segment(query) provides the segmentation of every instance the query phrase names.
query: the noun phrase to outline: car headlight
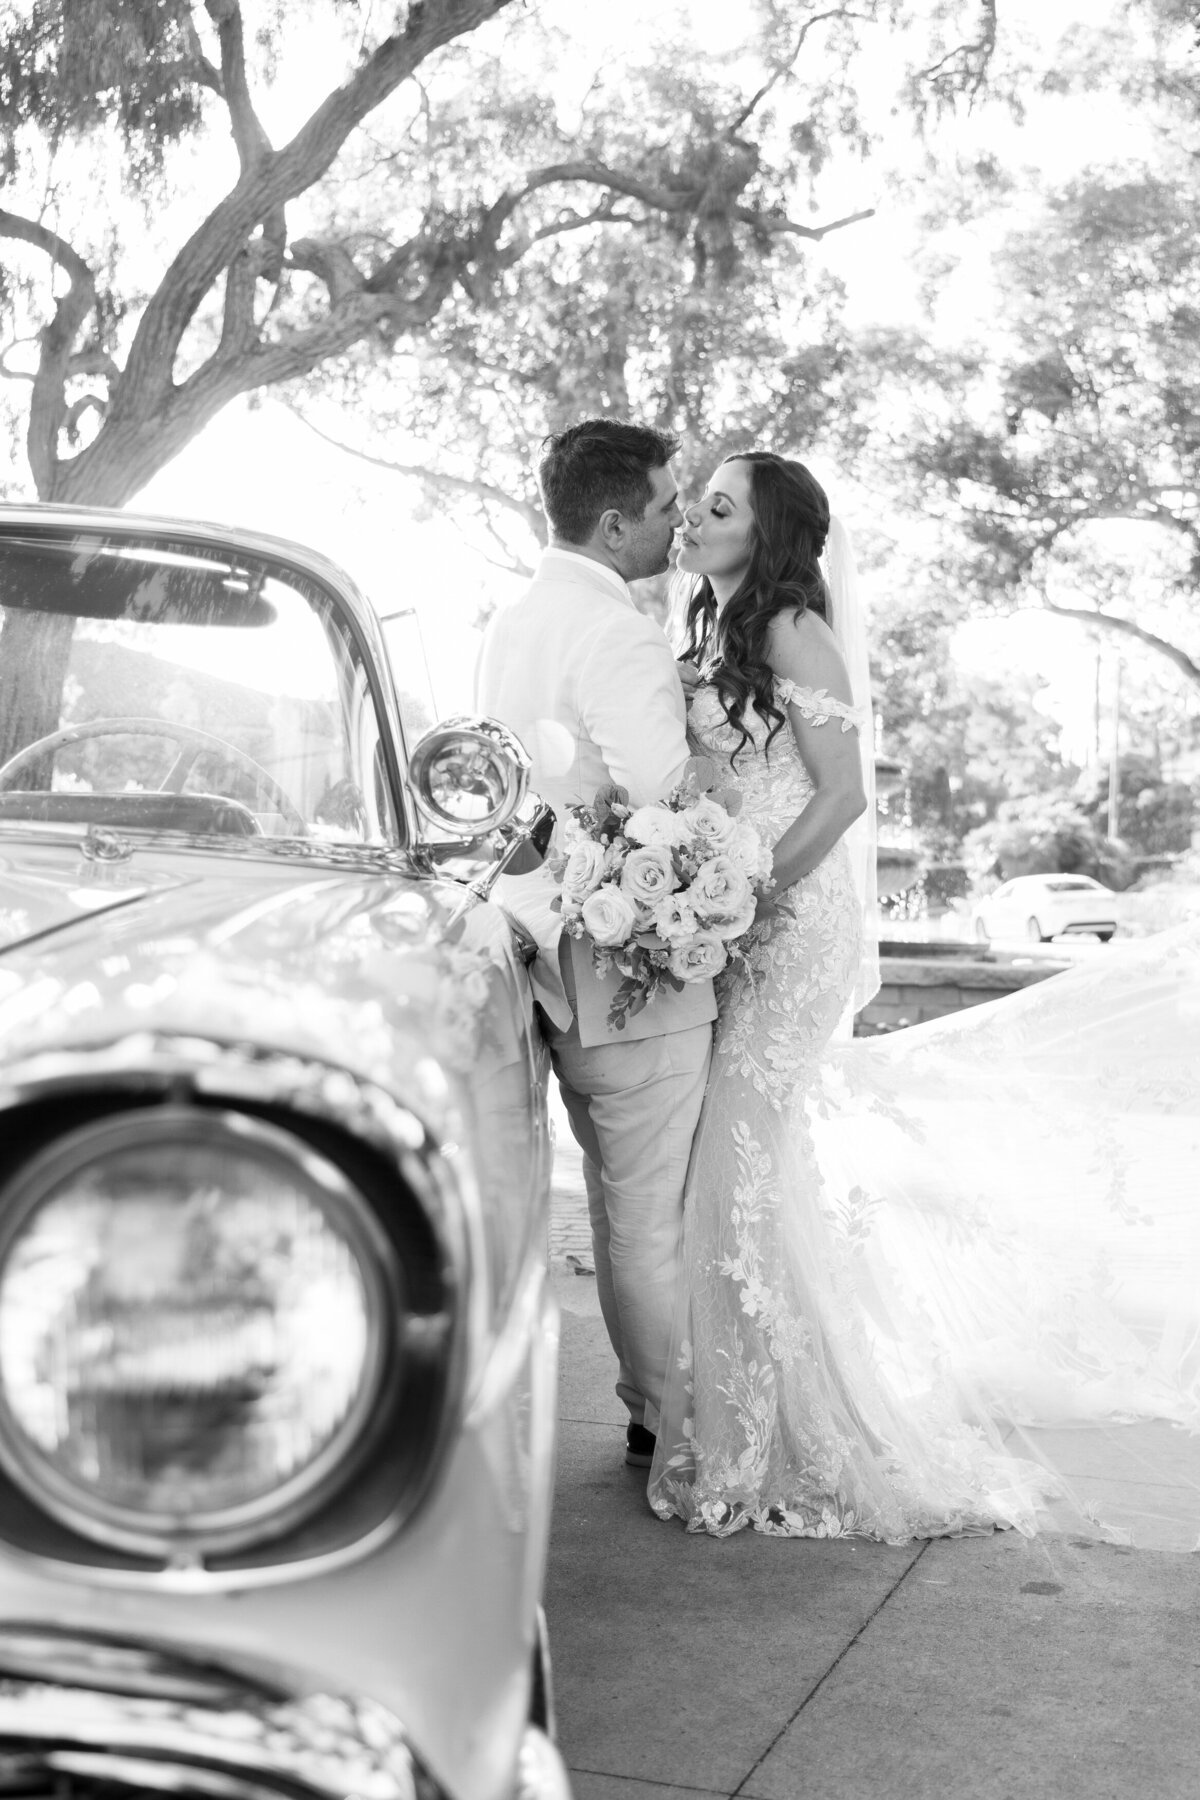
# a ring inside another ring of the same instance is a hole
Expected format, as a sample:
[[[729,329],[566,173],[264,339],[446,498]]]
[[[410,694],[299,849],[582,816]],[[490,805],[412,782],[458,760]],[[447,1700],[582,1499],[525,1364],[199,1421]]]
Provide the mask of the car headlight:
[[[97,1541],[177,1556],[245,1544],[283,1529],[316,1508],[345,1474],[388,1373],[402,1298],[395,1259],[370,1209],[334,1164],[288,1133],[251,1117],[171,1106],[129,1112],[78,1128],[25,1166],[0,1198],[0,1457],[10,1477],[56,1518]]]
[[[531,762],[519,739],[501,722],[479,715],[460,715],[442,722],[423,735],[413,747],[408,765],[409,786],[419,809],[434,826],[462,839],[485,835],[507,823],[517,812],[527,792]]]

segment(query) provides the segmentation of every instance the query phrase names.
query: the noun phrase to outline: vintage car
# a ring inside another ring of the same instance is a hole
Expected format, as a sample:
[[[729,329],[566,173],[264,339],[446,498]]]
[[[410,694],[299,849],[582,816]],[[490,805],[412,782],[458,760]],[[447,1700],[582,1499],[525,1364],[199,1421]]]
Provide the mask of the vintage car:
[[[316,553],[248,532],[55,507],[0,507],[0,1726],[6,1780],[33,1794],[195,1793],[225,1800],[498,1800],[569,1792],[553,1737],[540,1603],[552,1484],[557,1318],[545,1267],[549,1157],[543,1074],[521,944],[486,886],[505,856],[548,835],[519,743],[493,722],[462,717],[407,746],[399,697],[405,683],[376,615],[345,576]]]

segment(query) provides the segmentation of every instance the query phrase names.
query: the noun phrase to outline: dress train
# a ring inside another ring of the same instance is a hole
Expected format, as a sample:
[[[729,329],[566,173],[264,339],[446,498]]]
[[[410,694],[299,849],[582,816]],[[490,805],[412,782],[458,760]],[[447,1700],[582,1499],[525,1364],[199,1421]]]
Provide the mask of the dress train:
[[[793,891],[795,916],[757,934],[747,963],[723,977],[713,1067],[689,1174],[674,1340],[649,1496],[656,1513],[718,1536],[749,1526],[778,1535],[865,1535],[889,1541],[1012,1527],[1027,1533],[1050,1527],[1186,1551],[1200,1545],[1200,923],[1119,947],[1017,995],[890,1036],[830,1047],[858,958],[848,867],[838,848]],[[788,732],[769,757],[759,749],[731,772],[753,823],[775,837],[805,802],[807,776]],[[711,690],[701,690],[692,716],[710,753],[727,756],[732,744]],[[854,724],[853,709],[788,684],[784,697],[833,729]]]

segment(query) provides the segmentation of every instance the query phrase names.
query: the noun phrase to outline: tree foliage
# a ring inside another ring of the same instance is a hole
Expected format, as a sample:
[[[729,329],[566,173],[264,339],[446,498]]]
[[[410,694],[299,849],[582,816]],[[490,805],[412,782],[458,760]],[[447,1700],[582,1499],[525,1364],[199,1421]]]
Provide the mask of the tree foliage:
[[[502,306],[513,272],[531,254],[607,226],[677,259],[698,291],[733,279],[745,258],[821,237],[848,220],[805,217],[807,183],[836,139],[858,130],[850,68],[860,32],[895,18],[895,0],[820,7],[759,0],[755,53],[704,85],[658,67],[622,71],[620,95],[600,89],[564,121],[543,76],[569,45],[513,0],[417,0],[387,9],[345,0],[337,8],[245,7],[236,0],[37,0],[8,10],[0,104],[11,199],[0,220],[11,254],[1,301],[11,329],[2,371],[27,387],[27,455],[36,492],[46,499],[123,503],[235,396],[317,372],[356,347],[418,350],[445,315],[445,345]],[[267,130],[272,74],[297,26],[309,26],[338,61],[329,86],[278,145]],[[801,116],[778,106],[810,65]],[[143,203],[141,225],[133,224],[122,193]]]
[[[1160,766],[1150,757],[1133,752],[1121,754],[1117,762],[1118,832],[1120,840],[1142,856],[1176,856],[1190,850],[1193,830],[1200,810],[1191,785],[1164,777]],[[1109,773],[1107,769],[1081,785],[1081,811],[1097,829],[1106,829],[1109,804]]]
[[[307,396],[295,402],[305,419],[360,456],[418,480],[429,505],[462,518],[473,509],[492,559],[515,572],[527,573],[546,532],[533,477],[541,439],[586,415],[631,415],[681,436],[678,470],[684,493],[697,493],[721,454],[765,441],[802,452],[832,432],[847,438],[857,411],[857,370],[848,356],[837,283],[803,269],[797,252],[782,244],[735,269],[719,284],[699,288],[675,246],[649,224],[634,235],[604,234],[585,247],[536,248],[507,278],[493,308],[478,314],[463,300],[449,304],[397,382],[380,381],[377,355],[368,347],[325,380],[323,407]],[[336,396],[336,426],[325,426],[330,396]]]
[[[1127,886],[1134,876],[1135,863],[1123,845],[1106,838],[1101,827],[1088,818],[1075,799],[1039,794],[1004,802],[995,819],[969,833],[963,845],[967,866],[981,883],[1005,881],[1021,875],[1059,872],[1084,874],[1118,890]]]
[[[976,605],[1006,609],[1033,604],[1154,652],[1189,684],[1200,685],[1200,253],[1196,235],[1198,129],[1193,8],[1163,0],[1127,6],[1121,35],[1080,31],[1044,86],[1083,88],[1116,108],[1138,102],[1153,127],[1136,158],[1122,153],[1033,198],[1023,191],[1021,222],[1013,224],[1012,182],[998,186],[992,200],[1010,221],[993,257],[994,287],[987,339],[947,349],[920,333],[879,334],[863,346],[905,414],[881,462],[910,501],[938,511],[947,525],[943,549],[947,578]]]
[[[1011,795],[1066,796],[1072,789],[1079,771],[1062,756],[1059,724],[1037,704],[1042,683],[1035,675],[1009,672],[994,676],[963,670],[951,655],[952,609],[941,611],[924,595],[907,594],[877,603],[873,620],[872,682],[886,750],[904,765],[903,809],[922,851],[936,860],[955,859],[966,835],[994,818]]]

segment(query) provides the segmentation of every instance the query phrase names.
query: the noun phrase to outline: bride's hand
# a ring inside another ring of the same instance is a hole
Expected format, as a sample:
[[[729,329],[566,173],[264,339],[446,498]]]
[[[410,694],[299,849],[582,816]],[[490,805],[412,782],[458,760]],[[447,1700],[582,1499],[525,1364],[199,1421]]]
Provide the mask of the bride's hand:
[[[754,926],[784,918],[795,918],[794,910],[789,901],[789,889],[783,888],[759,895],[752,925]]]
[[[677,667],[685,698],[685,702],[690,705],[697,689],[702,683],[702,677],[699,668],[692,661],[677,661]]]

